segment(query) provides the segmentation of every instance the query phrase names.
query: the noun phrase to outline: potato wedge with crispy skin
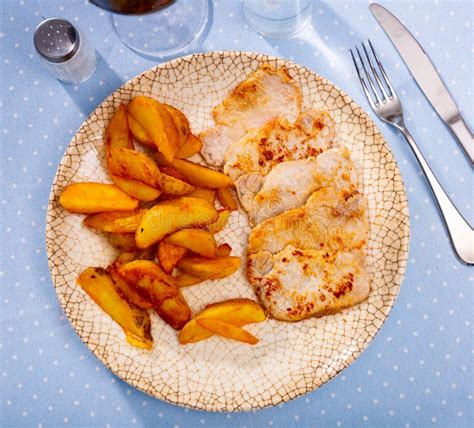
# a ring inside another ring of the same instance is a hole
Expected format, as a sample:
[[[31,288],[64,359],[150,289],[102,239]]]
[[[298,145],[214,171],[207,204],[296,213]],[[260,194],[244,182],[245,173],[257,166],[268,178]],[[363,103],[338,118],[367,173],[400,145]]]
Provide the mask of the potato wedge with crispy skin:
[[[142,217],[147,210],[141,208],[141,210],[126,212],[109,212],[92,215],[84,219],[83,222],[87,227],[99,230],[104,232],[119,233],[135,233]]]
[[[180,158],[188,158],[200,152],[202,145],[202,141],[196,136],[192,134],[189,134],[188,138],[184,145],[180,147],[176,153],[175,157]]]
[[[216,251],[215,255],[218,256],[229,256],[231,253],[232,249],[230,245],[226,243],[219,245]]]
[[[187,195],[191,197],[201,198],[206,200],[212,205],[214,205],[215,201],[216,191],[212,189],[208,189],[199,187],[198,187]]]
[[[161,182],[160,171],[154,161],[145,154],[137,151],[123,148],[113,148],[109,150],[108,163],[108,170],[110,174],[116,176],[138,181],[159,190],[161,189]]]
[[[161,191],[153,187],[147,185],[139,181],[126,178],[118,177],[120,176],[111,175],[112,180],[116,186],[132,197],[141,201],[146,201],[144,202],[152,201],[158,198],[161,192]]]
[[[223,207],[229,209],[230,211],[234,211],[238,209],[238,205],[237,202],[232,193],[230,186],[226,186],[217,189],[216,193],[219,201]]]
[[[182,147],[187,141],[190,134],[190,129],[189,122],[183,112],[175,107],[170,105],[164,104],[165,108],[171,117],[171,118],[178,133],[179,137],[179,147]]]
[[[177,263],[183,258],[187,251],[186,248],[179,246],[173,245],[164,241],[161,241],[158,246],[158,250],[157,257],[162,268],[166,273],[171,274]]]
[[[164,194],[174,195],[179,196],[185,195],[190,193],[196,188],[186,182],[169,175],[162,173],[161,176],[162,186],[162,190]]]
[[[180,270],[190,275],[204,279],[219,279],[227,277],[233,274],[239,269],[241,262],[240,257],[227,256],[211,258],[201,257],[185,257],[181,259],[177,266]]]
[[[72,213],[88,214],[92,214],[104,212],[123,211],[131,211],[138,208],[138,200],[132,198],[121,190],[116,185],[89,182],[71,183],[66,187],[60,196],[59,201],[63,208]]]
[[[128,122],[131,134],[134,140],[143,146],[154,149],[156,149],[156,146],[139,123],[128,113]]]
[[[251,323],[255,323],[264,321],[266,317],[264,311],[259,303],[251,299],[245,298],[236,298],[210,304],[195,317],[199,318],[204,317],[218,319],[240,326]]]
[[[176,329],[181,328],[191,317],[191,311],[187,303],[183,297],[173,278],[165,273],[156,263],[144,260],[137,260],[123,266],[118,269],[119,274],[128,282],[138,288],[139,292],[148,300],[152,302],[154,308],[163,319],[166,322]]]
[[[201,318],[208,318],[220,320],[238,326],[242,326],[248,324],[261,322],[266,319],[265,314],[261,306],[256,302],[250,299],[239,298],[215,303],[205,306],[207,307],[192,319],[184,326],[179,335],[179,341],[181,344],[194,343],[212,336],[211,332],[201,327],[197,324],[196,319]]]
[[[122,252],[130,252],[138,250],[135,240],[135,233],[119,234],[111,233],[107,235],[109,243],[116,249]]]
[[[201,278],[194,277],[188,274],[182,272],[175,276],[175,281],[178,287],[186,287],[198,284],[204,281],[206,281]]]
[[[174,168],[185,177],[188,182],[198,187],[211,188],[218,188],[230,185],[230,178],[226,175],[220,172],[187,160],[176,158],[171,162],[166,159],[161,153],[157,153],[155,156],[159,164],[162,165]]]
[[[160,165],[160,170],[162,173],[187,183],[190,184],[186,177],[174,168],[168,166]]]
[[[135,260],[154,260],[155,256],[155,250],[152,246],[148,248],[143,250],[130,251],[121,253],[113,263],[114,267],[118,268],[122,266]]]
[[[249,332],[241,328],[229,323],[220,320],[207,318],[196,319],[196,321],[199,326],[208,330],[213,333],[222,337],[253,345],[257,344],[259,340]]]
[[[208,230],[212,233],[214,234],[222,230],[223,230],[227,223],[230,216],[230,212],[229,209],[226,208],[218,210],[218,216],[216,221],[208,226]]]
[[[217,212],[214,207],[206,201],[199,198],[182,197],[177,199],[161,202],[149,209],[142,218],[136,233],[136,240],[138,248],[145,248],[159,241],[165,236],[182,228],[198,226],[204,226],[214,222],[217,217]]]
[[[172,161],[176,152],[179,147],[179,136],[170,115],[161,103],[149,97],[140,96],[132,99],[127,106],[127,113],[133,117],[144,130],[156,147],[168,161]]]
[[[182,295],[180,291],[177,292],[179,293],[172,297],[166,299],[161,302],[155,309],[159,316],[174,329],[179,330],[190,320],[191,316],[191,309]]]
[[[136,260],[121,266],[118,269],[119,274],[128,282],[139,290],[140,293],[152,302],[154,307],[158,306],[165,299],[176,295],[178,289],[172,277],[167,274],[154,262],[146,260]]]
[[[134,147],[131,136],[129,128],[128,120],[126,112],[126,108],[124,104],[121,104],[118,108],[115,113],[112,117],[109,123],[106,133],[106,150],[107,154],[111,148],[122,148],[133,149]]]
[[[118,272],[117,268],[113,264],[107,268],[107,269],[116,287],[126,300],[142,309],[149,309],[153,307],[153,304],[142,296],[137,289],[137,288],[129,284]]]
[[[156,109],[159,113],[163,123],[165,132],[167,136],[169,144],[174,148],[173,156],[181,145],[180,133],[175,124],[174,119],[165,105],[156,100],[151,99],[153,102]],[[188,119],[184,118],[186,121]]]
[[[201,229],[182,229],[167,236],[164,241],[169,244],[182,247],[202,256],[211,258],[215,256],[217,245],[213,235],[208,231]]]
[[[206,339],[213,336],[212,332],[198,325],[196,318],[193,318],[185,324],[179,333],[178,340],[180,344],[185,345],[191,343],[195,343]]]
[[[111,277],[104,268],[88,268],[80,274],[77,282],[86,293],[116,322],[122,327],[125,332],[128,343],[141,348],[151,349],[153,344],[153,339],[151,335],[151,324],[149,315],[147,311],[136,306],[121,297]]]

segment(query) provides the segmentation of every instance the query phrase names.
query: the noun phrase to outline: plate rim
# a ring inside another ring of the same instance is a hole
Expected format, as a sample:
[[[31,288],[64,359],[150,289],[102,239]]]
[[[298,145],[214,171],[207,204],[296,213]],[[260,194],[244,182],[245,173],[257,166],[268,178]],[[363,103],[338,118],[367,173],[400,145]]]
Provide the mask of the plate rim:
[[[400,292],[407,271],[411,227],[408,200],[405,183],[394,154],[390,148],[386,139],[369,114],[344,90],[330,80],[309,68],[292,60],[259,52],[227,50],[215,50],[217,51],[199,52],[185,55],[161,63],[140,72],[122,84],[96,105],[89,115],[83,120],[66,147],[56,170],[49,194],[45,222],[45,240],[49,271],[57,299],[74,332],[91,353],[115,376],[126,383],[149,396],[177,406],[197,410],[217,412],[244,412],[272,407],[296,399],[316,390],[336,377],[353,363],[367,348],[379,333],[388,318]],[[394,282],[398,282],[397,291],[386,305],[386,312],[380,325],[374,333],[369,333],[361,346],[346,357],[332,375],[315,386],[305,383],[303,392],[281,396],[277,402],[249,407],[237,406],[231,402],[227,402],[217,408],[209,408],[178,400],[174,400],[159,394],[155,395],[143,389],[136,379],[127,379],[114,372],[106,358],[99,355],[89,343],[84,341],[76,329],[66,310],[67,302],[62,294],[58,292],[56,281],[57,274],[52,273],[54,266],[51,259],[50,246],[52,228],[51,217],[52,204],[55,198],[55,191],[61,171],[64,167],[63,160],[75,139],[77,134],[95,113],[98,108],[113,99],[115,93],[120,91],[126,86],[131,85],[147,73],[169,67],[174,68],[181,62],[190,62],[196,57],[212,57],[216,55],[224,58],[228,56],[235,57],[244,56],[260,62],[269,61],[280,61],[294,66],[316,76],[322,81],[337,90],[347,101],[353,111],[360,117],[365,119],[367,124],[373,126],[374,136],[378,135],[383,142],[391,161],[394,165],[394,176],[400,179],[401,188],[398,192],[402,198],[399,203],[404,205],[399,210],[407,221],[403,222],[404,228],[399,252],[402,256],[397,260],[398,266]]]

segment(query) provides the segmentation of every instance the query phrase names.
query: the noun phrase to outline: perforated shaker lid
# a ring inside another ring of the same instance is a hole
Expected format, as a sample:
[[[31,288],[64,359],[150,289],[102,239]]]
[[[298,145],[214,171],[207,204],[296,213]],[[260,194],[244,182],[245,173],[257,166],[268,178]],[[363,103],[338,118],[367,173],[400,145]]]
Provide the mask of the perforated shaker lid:
[[[79,33],[75,27],[68,21],[60,18],[52,18],[41,22],[35,31],[34,36],[34,44],[37,51],[42,57],[48,61],[56,63],[64,62],[72,58],[78,49],[80,41],[79,38]]]

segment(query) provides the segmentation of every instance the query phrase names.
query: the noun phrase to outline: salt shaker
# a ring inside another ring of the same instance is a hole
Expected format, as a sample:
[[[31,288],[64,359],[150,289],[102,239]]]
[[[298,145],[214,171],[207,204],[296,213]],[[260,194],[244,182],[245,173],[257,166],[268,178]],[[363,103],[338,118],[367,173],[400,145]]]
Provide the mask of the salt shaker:
[[[63,82],[76,84],[86,81],[93,73],[96,66],[96,56],[94,48],[83,34],[73,25],[69,21],[59,18],[52,18],[41,22],[35,31],[34,36],[34,44],[37,51],[46,67],[55,77]]]

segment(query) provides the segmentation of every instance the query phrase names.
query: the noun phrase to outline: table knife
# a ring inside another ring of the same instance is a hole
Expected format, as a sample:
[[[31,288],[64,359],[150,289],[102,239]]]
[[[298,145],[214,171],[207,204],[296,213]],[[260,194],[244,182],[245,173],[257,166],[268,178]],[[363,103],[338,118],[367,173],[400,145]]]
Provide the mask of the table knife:
[[[448,127],[471,161],[471,165],[474,165],[474,137],[461,115],[460,111],[430,59],[422,47],[415,38],[403,24],[389,11],[377,3],[373,3],[368,7],[395,47],[402,58],[424,94],[442,120]]]

